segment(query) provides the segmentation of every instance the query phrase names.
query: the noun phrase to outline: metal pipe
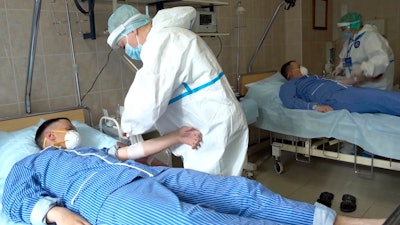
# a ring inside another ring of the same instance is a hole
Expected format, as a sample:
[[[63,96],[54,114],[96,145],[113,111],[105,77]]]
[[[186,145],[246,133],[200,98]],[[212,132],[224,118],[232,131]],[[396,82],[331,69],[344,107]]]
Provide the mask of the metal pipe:
[[[31,112],[31,95],[32,83],[34,64],[36,49],[37,40],[38,32],[39,21],[41,5],[41,0],[35,0],[34,10],[33,15],[31,33],[29,58],[28,65],[27,78],[25,96],[25,105],[26,113],[30,114]]]
[[[135,64],[124,54],[122,56],[125,62],[133,69],[137,72],[139,70]]]
[[[261,47],[272,25],[280,8],[285,4],[288,4],[288,6],[284,9],[289,10],[289,8],[294,6],[296,1],[297,0],[283,0],[277,7],[269,23],[264,31],[264,32],[250,60],[248,67],[248,73],[251,73],[252,71],[252,66],[254,62],[255,58]]]
[[[70,39],[71,55],[73,63],[72,69],[73,69],[74,76],[76,88],[76,99],[78,106],[81,106],[82,104],[80,89],[79,80],[78,70],[78,66],[76,62],[75,52],[74,48],[73,37],[72,32],[70,19],[69,12],[69,7],[68,2],[67,0],[63,0],[65,1],[66,11],[67,20],[69,35]]]

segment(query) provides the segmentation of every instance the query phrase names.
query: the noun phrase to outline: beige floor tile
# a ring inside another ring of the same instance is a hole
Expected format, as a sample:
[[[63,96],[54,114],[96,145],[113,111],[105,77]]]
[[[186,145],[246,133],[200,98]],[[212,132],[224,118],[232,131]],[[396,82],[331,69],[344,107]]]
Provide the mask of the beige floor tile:
[[[339,214],[360,217],[387,217],[400,203],[400,172],[383,169],[374,168],[373,177],[366,178],[354,172],[354,165],[350,163],[340,162],[334,160],[312,157],[311,163],[305,163],[297,162],[293,153],[286,152],[282,152],[281,161],[285,171],[281,174],[277,174],[274,170],[274,158],[270,157],[259,166],[255,174],[255,179],[259,181],[274,191],[286,197],[301,201],[305,201],[313,204],[318,199],[321,192],[328,191],[334,194],[334,198],[332,202],[332,209],[336,210]],[[357,201],[357,210],[351,213],[344,213],[340,211],[340,205],[343,194],[350,194],[356,197]],[[369,173],[369,168],[363,167],[358,168],[361,173]]]

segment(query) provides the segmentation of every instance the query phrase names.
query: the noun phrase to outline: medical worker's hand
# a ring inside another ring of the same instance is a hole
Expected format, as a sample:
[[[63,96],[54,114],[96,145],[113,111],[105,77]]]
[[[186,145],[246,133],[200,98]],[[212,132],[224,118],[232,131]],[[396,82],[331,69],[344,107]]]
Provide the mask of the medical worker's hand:
[[[46,215],[46,222],[47,224],[51,223],[55,223],[58,225],[90,225],[90,223],[84,219],[84,218],[77,214],[64,207],[56,206],[55,206],[48,211]]]
[[[317,105],[315,109],[316,110],[319,112],[323,112],[323,113],[331,111],[333,111],[333,108],[331,106],[327,105]]]
[[[201,145],[202,138],[202,134],[197,129],[190,127],[185,126],[179,129],[179,141],[184,144],[186,144],[192,147],[192,149],[198,149]]]
[[[342,73],[342,69],[337,68],[337,70],[336,68],[333,72],[332,70],[332,73],[331,73],[333,77],[340,76]]]

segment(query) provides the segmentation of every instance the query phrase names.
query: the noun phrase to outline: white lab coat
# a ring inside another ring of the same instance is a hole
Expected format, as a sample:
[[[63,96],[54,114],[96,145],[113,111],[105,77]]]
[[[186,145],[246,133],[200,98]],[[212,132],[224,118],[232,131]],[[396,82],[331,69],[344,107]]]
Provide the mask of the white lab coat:
[[[187,91],[181,83],[185,83],[192,89],[201,87],[217,77],[222,71],[214,54],[200,37],[188,29],[195,16],[195,10],[191,7],[180,7],[159,11],[152,22],[152,27],[142,48],[141,57],[144,66],[138,71],[125,99],[125,108],[122,117],[122,128],[124,132],[133,135],[145,133],[155,127],[161,135],[185,125],[191,126],[200,130],[203,136],[203,142],[199,150],[192,150],[188,145],[176,145],[171,148],[174,155],[182,156],[184,167],[213,174],[228,175],[240,175],[245,158],[248,145],[248,129],[245,116],[225,76],[208,86],[173,103],[169,104],[171,99]]]
[[[337,67],[344,70],[346,77],[351,77],[351,72],[343,67],[343,59],[347,57],[348,48],[350,48],[349,55],[352,59],[352,70],[356,69],[360,66],[363,70],[365,75],[371,78],[383,74],[381,77],[375,80],[363,83],[360,87],[367,87],[391,90],[393,86],[394,72],[394,57],[393,52],[386,39],[379,33],[374,25],[365,24],[356,36],[365,32],[365,34],[359,39],[360,43],[359,47],[356,47],[356,45],[348,40],[346,40],[339,55],[341,61]]]

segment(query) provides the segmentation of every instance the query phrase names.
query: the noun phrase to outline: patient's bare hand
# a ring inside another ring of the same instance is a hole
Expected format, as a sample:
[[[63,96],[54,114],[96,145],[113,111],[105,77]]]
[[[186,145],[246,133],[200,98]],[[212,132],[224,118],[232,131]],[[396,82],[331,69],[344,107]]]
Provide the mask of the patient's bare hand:
[[[66,208],[65,207],[55,206],[48,211],[46,216],[47,222],[48,223],[54,223],[54,222],[58,225],[90,225],[90,223],[82,217]]]
[[[341,84],[348,85],[353,85],[357,82],[352,78],[344,78],[337,81],[341,83]]]
[[[200,146],[202,139],[202,134],[197,129],[190,127],[185,126],[179,129],[179,141],[184,144],[186,144],[192,147],[192,149],[198,149]]]
[[[331,106],[327,105],[320,105],[316,106],[316,109],[317,111],[325,113],[326,112],[333,111],[333,108]]]

